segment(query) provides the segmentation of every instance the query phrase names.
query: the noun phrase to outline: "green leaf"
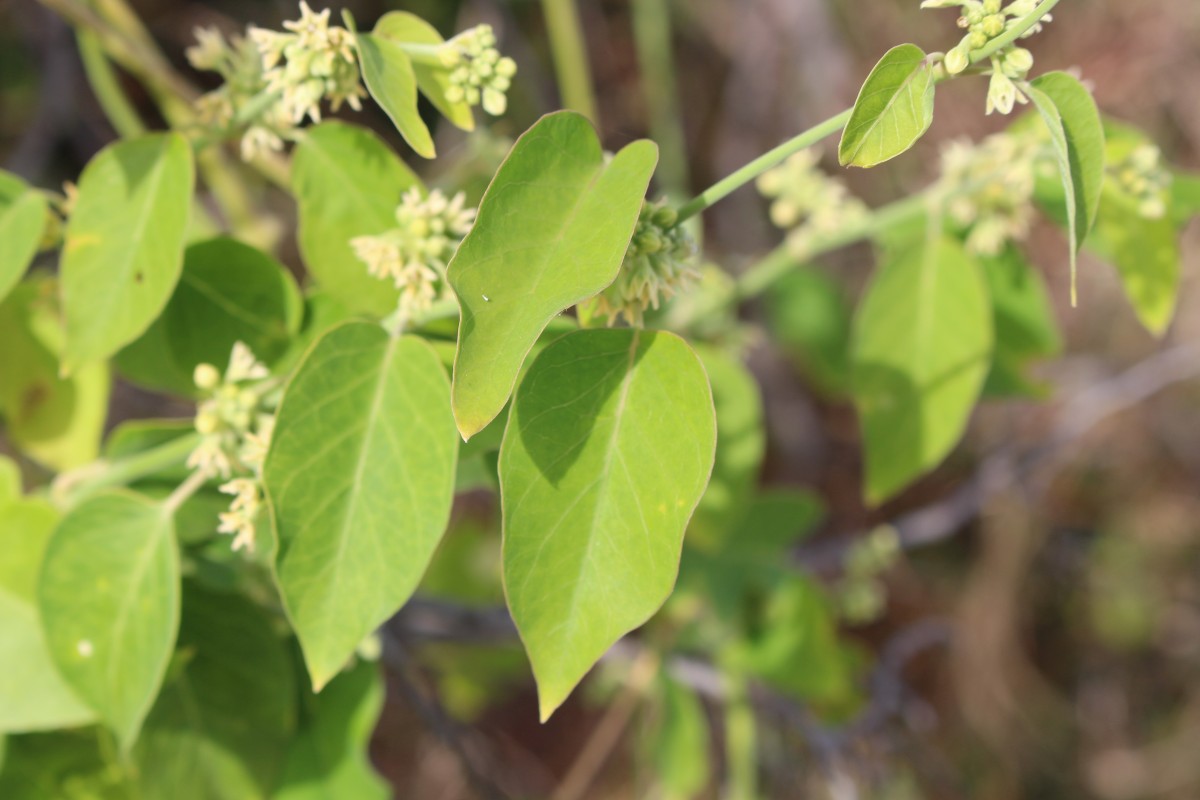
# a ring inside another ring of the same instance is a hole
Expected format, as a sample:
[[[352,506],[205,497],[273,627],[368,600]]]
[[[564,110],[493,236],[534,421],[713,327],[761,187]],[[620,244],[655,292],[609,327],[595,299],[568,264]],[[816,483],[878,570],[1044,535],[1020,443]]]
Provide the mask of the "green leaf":
[[[1188,224],[1192,218],[1200,213],[1200,174],[1178,171],[1173,174],[1171,185],[1171,196],[1170,205],[1172,209],[1171,217],[1177,226],[1182,227]]]
[[[836,396],[847,393],[849,381],[849,344],[852,320],[852,312],[841,285],[814,267],[795,269],[771,288],[766,296],[766,308],[773,333],[808,379],[823,393]]]
[[[993,329],[985,279],[980,268],[956,242],[943,238],[911,253],[877,272],[860,306],[856,320],[852,356],[854,398],[865,440],[866,458],[865,500],[875,506],[941,462],[961,437],[988,371],[993,347]]]
[[[3,344],[3,355],[0,359],[0,413],[4,418],[9,439],[31,458],[60,472],[91,462],[97,455],[108,409],[110,382],[107,363],[98,362],[83,367],[67,378],[60,378],[59,359],[63,344],[63,333],[57,307],[56,285],[53,279],[37,275],[20,284],[0,306],[0,340]]]
[[[180,568],[171,515],[161,506],[128,492],[112,492],[91,497],[76,507],[61,521],[47,546],[38,588],[38,605],[52,657],[66,681],[116,734],[123,751],[129,752],[163,680],[177,633],[180,601]]]
[[[433,350],[419,337],[391,338],[376,324],[348,323],[331,331],[314,346],[289,384],[282,401],[263,477],[272,504],[279,549],[274,562],[284,603],[299,638],[315,689],[320,690],[343,666],[362,640],[410,598],[447,525],[453,492],[458,445],[449,405],[449,382]]]
[[[25,272],[36,254],[46,222],[47,203],[43,194],[31,189],[22,179],[0,170],[0,302],[4,299]]]
[[[352,798],[356,800],[384,800],[392,796],[387,786],[373,770],[367,757],[367,746],[383,705],[384,688],[377,665],[361,662],[351,669],[339,675],[317,696],[308,695],[309,713],[291,747],[279,789],[273,796],[273,800],[330,800],[334,798]]]
[[[418,110],[417,82],[411,60],[400,44],[384,37],[371,34],[358,34],[356,38],[362,73],[368,91],[388,115],[399,132],[416,153],[426,158],[435,158],[436,152],[431,135]]]
[[[281,264],[255,248],[227,238],[217,238],[188,247],[179,283],[163,313],[144,334],[117,355],[117,366],[125,376],[140,385],[188,396],[196,395],[192,371],[199,363],[211,363],[224,370],[235,342],[244,342],[260,360],[269,365],[278,361],[301,326],[303,302],[293,278]]]
[[[712,347],[702,346],[696,348],[710,381],[715,409],[718,434],[715,460],[710,481],[689,525],[690,542],[702,541],[710,546],[722,541],[732,533],[732,525],[743,515],[753,496],[765,450],[765,434],[760,391],[754,378],[740,361]]]
[[[646,140],[627,145],[607,165],[594,129],[585,117],[573,112],[559,112],[544,117],[519,139],[483,197],[476,223],[448,267],[448,279],[457,294],[461,310],[459,338],[454,370],[453,403],[457,427],[466,440],[481,430],[501,411],[511,394],[522,364],[547,323],[563,310],[600,292],[615,279],[630,241],[657,158],[657,146]]]
[[[68,373],[87,363],[106,358],[144,332],[166,305],[179,277],[194,180],[192,151],[186,140],[176,132],[120,141],[102,150],[84,169],[78,185],[78,196],[67,227],[61,266],[63,303],[67,334],[63,368]]]
[[[420,185],[419,180],[379,138],[366,129],[338,122],[326,122],[306,130],[295,150],[292,168],[292,190],[298,202],[298,242],[306,267],[324,291],[351,311],[383,317],[395,310],[398,293],[392,282],[373,277],[353,253],[349,240],[361,235],[377,235],[397,226],[395,211],[405,190]]]
[[[980,259],[988,284],[992,308],[995,343],[992,367],[983,392],[990,396],[1040,396],[1040,390],[1022,375],[1027,361],[1051,357],[1061,352],[1062,345],[1046,287],[1040,273],[1033,269],[1015,248],[1011,247],[998,256]]]
[[[16,500],[0,506],[0,613],[0,683],[0,732],[24,732],[82,725],[94,721],[95,715],[64,682],[53,663],[37,615],[35,585],[45,549],[58,517],[54,509],[41,500]]]
[[[667,332],[599,329],[576,332],[558,339],[536,359],[516,393],[499,459],[504,526],[503,560],[507,600],[537,678],[542,720],[549,717],[602,654],[621,636],[645,622],[664,602],[675,583],[684,529],[708,482],[713,463],[716,432],[712,398],[703,366],[684,341]]]
[[[298,333],[292,340],[287,351],[275,365],[275,369],[278,374],[290,373],[316,341],[337,325],[352,319],[354,315],[339,302],[322,290],[315,290],[308,293],[304,300],[303,322]]]
[[[108,735],[94,728],[9,737],[4,767],[0,774],[0,797],[10,800],[130,800],[134,787],[126,780],[125,771],[116,764]]]
[[[658,724],[646,739],[649,759],[668,800],[694,797],[708,786],[710,778],[710,737],[708,720],[699,697],[689,688],[666,675],[660,680],[661,692],[661,708]]]
[[[297,689],[291,655],[269,617],[251,601],[234,594],[217,594],[186,583],[183,592],[183,615],[178,638],[178,671],[165,685],[144,726],[135,753],[142,796],[194,800],[267,798],[279,777],[296,722]]]
[[[897,156],[908,150],[928,130],[933,118],[935,83],[932,68],[921,48],[911,44],[903,44],[889,50],[875,66],[862,86],[840,141],[838,155],[841,166],[872,167]]]
[[[1126,294],[1143,325],[1153,334],[1161,337],[1170,325],[1176,310],[1182,262],[1179,240],[1182,228],[1186,223],[1186,213],[1182,222],[1178,204],[1187,202],[1185,189],[1180,189],[1181,175],[1172,180],[1170,191],[1161,194],[1165,212],[1158,218],[1145,215],[1140,207],[1140,199],[1123,189],[1119,180],[1107,181],[1103,187],[1100,211],[1088,247],[1116,267]],[[1106,157],[1108,165],[1121,165],[1140,147],[1153,145],[1145,135],[1131,127],[1108,122],[1106,126]]]
[[[413,61],[412,66],[419,89],[451,123],[463,130],[470,131],[476,126],[471,106],[464,101],[452,102],[447,99],[446,92],[452,85],[449,79],[450,70],[436,66]],[[407,43],[437,47],[445,41],[435,28],[416,15],[401,11],[392,11],[379,18],[372,35],[400,43]]]
[[[1072,305],[1076,302],[1077,253],[1094,225],[1098,211],[1104,177],[1105,157],[1104,132],[1099,112],[1091,95],[1076,78],[1062,72],[1049,72],[1031,82],[1029,93],[1050,133],[1064,190],[1070,245]]]
[[[9,504],[20,500],[23,493],[23,483],[20,469],[14,461],[6,456],[0,455],[0,510]]]

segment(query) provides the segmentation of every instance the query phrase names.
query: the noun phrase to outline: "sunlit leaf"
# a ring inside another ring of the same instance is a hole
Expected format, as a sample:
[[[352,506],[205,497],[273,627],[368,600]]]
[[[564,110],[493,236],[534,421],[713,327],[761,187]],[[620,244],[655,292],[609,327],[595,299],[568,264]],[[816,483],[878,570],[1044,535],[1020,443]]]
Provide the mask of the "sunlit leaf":
[[[412,61],[399,43],[381,35],[360,33],[356,38],[364,82],[372,97],[387,114],[406,141],[418,154],[426,158],[434,158],[436,153],[432,137],[418,110],[417,82]]]
[[[66,681],[117,735],[123,750],[130,750],[162,683],[179,624],[180,569],[171,516],[162,506],[128,492],[112,492],[93,496],[70,511],[55,530],[47,546],[38,587],[38,606],[52,657]]]
[[[0,302],[20,279],[36,254],[46,221],[47,203],[43,195],[32,189],[22,179],[0,170]]]
[[[902,154],[924,135],[933,119],[935,84],[931,65],[922,50],[914,44],[903,44],[889,50],[875,66],[862,86],[840,141],[838,153],[840,164],[844,166],[871,167]]]
[[[314,686],[319,691],[345,664],[361,641],[405,602],[416,587],[447,525],[453,492],[458,443],[449,407],[449,382],[430,345],[416,337],[389,337],[378,324],[348,323],[332,330],[313,347],[289,384],[283,398],[264,472],[264,481],[272,504],[278,543],[275,566],[282,597],[301,644]]]
[[[68,373],[87,363],[106,358],[144,332],[166,305],[179,277],[194,180],[194,171],[191,147],[179,133],[166,133],[119,141],[101,151],[84,169],[78,185],[78,196],[68,222],[61,266],[62,294],[67,336],[63,365]]]
[[[469,131],[475,128],[474,117],[471,106],[464,101],[451,102],[445,94],[452,84],[449,79],[450,71],[441,67],[415,61],[411,64],[418,88],[449,121],[461,129]],[[372,33],[374,37],[398,42],[437,47],[445,41],[433,26],[416,15],[402,11],[391,11],[380,17]]]
[[[95,713],[82,702],[59,675],[49,653],[37,612],[35,587],[46,545],[59,516],[44,500],[12,500],[0,506],[0,603],[0,683],[0,732],[24,732],[82,725],[94,721]]]
[[[598,329],[569,334],[553,343],[535,360],[516,394],[499,458],[504,525],[504,575],[508,603],[534,668],[543,720],[555,710],[601,655],[621,636],[645,622],[663,603],[675,583],[684,529],[710,477],[716,433],[711,393],[703,367],[686,343],[671,333]]]
[[[453,403],[458,428],[465,439],[480,431],[501,411],[511,394],[522,364],[546,324],[561,311],[603,290],[616,277],[635,226],[657,157],[657,146],[645,140],[628,145],[607,163],[594,129],[585,117],[573,112],[559,112],[542,118],[518,140],[484,196],[476,224],[449,265],[448,276],[461,306],[460,332],[454,372]]]

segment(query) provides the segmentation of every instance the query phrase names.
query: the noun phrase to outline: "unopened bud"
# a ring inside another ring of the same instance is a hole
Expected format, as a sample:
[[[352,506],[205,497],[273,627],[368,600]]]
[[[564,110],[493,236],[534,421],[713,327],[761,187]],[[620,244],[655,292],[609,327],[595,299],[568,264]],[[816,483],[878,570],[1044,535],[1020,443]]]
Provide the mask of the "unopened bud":
[[[1003,15],[999,14],[991,14],[983,19],[982,24],[982,30],[990,39],[1000,35],[1005,30],[1005,19]]]
[[[944,60],[945,68],[950,75],[957,75],[964,71],[970,63],[968,52],[969,46],[969,42],[964,41],[947,53]]]
[[[209,435],[216,432],[220,426],[220,420],[217,414],[207,409],[199,412],[195,418],[194,425],[196,431],[203,435]]]
[[[1005,56],[1005,67],[1022,75],[1029,71],[1033,65],[1033,57],[1031,52],[1024,48],[1017,47],[1009,51]]]
[[[196,366],[194,370],[193,377],[194,384],[200,389],[206,391],[211,391],[219,385],[221,378],[220,372],[214,365],[206,363],[201,363]]]

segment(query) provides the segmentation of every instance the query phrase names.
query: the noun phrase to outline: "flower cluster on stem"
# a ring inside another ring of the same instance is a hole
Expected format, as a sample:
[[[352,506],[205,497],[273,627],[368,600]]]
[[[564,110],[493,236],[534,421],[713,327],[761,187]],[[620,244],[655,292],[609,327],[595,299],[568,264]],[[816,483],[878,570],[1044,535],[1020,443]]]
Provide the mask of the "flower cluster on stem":
[[[700,274],[696,261],[697,247],[691,235],[680,223],[677,212],[669,207],[665,199],[653,203],[645,201],[633,236],[616,279],[595,301],[595,314],[608,318],[608,325],[614,325],[622,316],[631,325],[641,327],[647,309],[658,309],[663,301],[671,298],[699,280]]]
[[[1148,142],[1134,148],[1123,158],[1108,166],[1108,176],[1117,190],[1133,200],[1140,216],[1147,219],[1161,219],[1167,214],[1167,198],[1173,177],[1165,165],[1158,147]]]
[[[507,105],[506,95],[518,66],[512,58],[502,56],[496,47],[497,39],[491,26],[484,23],[461,33],[439,46],[437,59],[449,72],[448,77],[450,85],[446,92],[446,99],[453,103],[464,102],[471,106],[481,105],[486,112],[494,116],[504,115]]]
[[[771,200],[770,217],[775,225],[788,231],[787,244],[790,252],[802,258],[818,240],[865,219],[869,213],[867,206],[851,194],[842,182],[824,173],[819,167],[820,156],[815,150],[807,149],[795,154],[782,164],[758,177],[757,184],[760,193]]]
[[[943,63],[948,74],[956,75],[964,71],[971,63],[971,53],[984,47],[1023,21],[1037,7],[1037,0],[1014,0],[1006,4],[1001,0],[923,0],[921,8],[960,8],[958,26],[967,31],[959,43],[947,53]],[[992,55],[990,59],[990,81],[987,99],[987,114],[997,111],[1003,114],[1009,114],[1017,103],[1027,103],[1028,99],[1020,88],[1033,64],[1032,54],[1026,49],[1013,44]],[[1041,31],[1042,23],[1050,21],[1051,17],[1047,15],[1020,37],[1025,38]]]
[[[275,419],[266,396],[272,387],[269,372],[243,343],[238,342],[234,347],[224,375],[212,364],[200,364],[195,369],[194,382],[204,397],[198,406],[194,426],[203,439],[187,460],[187,466],[209,477],[225,479],[219,490],[235,496],[229,510],[220,514],[219,532],[234,534],[233,550],[254,549],[256,520],[264,505],[261,484],[261,474]]]
[[[460,192],[450,199],[437,189],[424,196],[418,188],[412,188],[404,195],[395,215],[397,227],[381,234],[356,237],[350,243],[356,255],[367,267],[370,274],[378,278],[392,280],[399,290],[398,315],[404,321],[427,310],[446,289],[445,275],[448,262],[474,223],[477,210],[465,206],[465,195]]]
[[[988,137],[977,144],[960,141],[950,142],[942,151],[942,174],[939,188],[946,200],[946,210],[950,219],[966,232],[965,242],[968,251],[978,255],[997,256],[1009,243],[1024,240],[1028,234],[1034,217],[1034,195],[1038,163],[1043,149],[1037,136],[1019,133],[1005,132]]]

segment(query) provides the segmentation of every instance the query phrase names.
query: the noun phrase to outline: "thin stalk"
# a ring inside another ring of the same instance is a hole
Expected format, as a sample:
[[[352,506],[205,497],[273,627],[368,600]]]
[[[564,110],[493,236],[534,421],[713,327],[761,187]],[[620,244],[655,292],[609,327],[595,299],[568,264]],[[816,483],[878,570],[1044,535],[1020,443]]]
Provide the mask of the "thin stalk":
[[[734,191],[780,163],[792,154],[804,149],[841,130],[849,120],[852,108],[813,127],[756,159],[702,193],[679,209],[680,219],[686,219],[705,210]],[[1059,0],[1044,0],[1033,11],[1010,29],[990,42],[984,47],[971,53],[970,60],[972,64],[984,61],[1014,42],[1035,25],[1058,4]]]
[[[920,218],[928,209],[929,197],[925,192],[880,207],[860,222],[846,226],[834,233],[816,241],[801,254],[793,253],[785,243],[779,246],[761,261],[741,275],[736,281],[735,300],[741,301],[758,296],[800,264],[819,256],[861,241],[873,238],[886,231]]]
[[[89,496],[103,489],[125,486],[182,463],[199,443],[201,438],[198,433],[190,433],[159,446],[128,457],[113,461],[101,460],[76,471],[65,473],[56,479],[51,489],[51,498],[60,508],[70,508]]]
[[[852,110],[847,110],[809,129],[757,158],[700,194],[679,209],[679,220],[685,220],[707,209],[739,188],[754,180],[760,175],[781,163],[792,155],[813,145],[843,128],[849,119]]]
[[[120,86],[118,75],[106,55],[99,39],[93,31],[83,28],[76,28],[76,39],[85,73],[93,92],[110,122],[121,138],[132,138],[145,132],[146,128],[138,113]]]
[[[590,68],[588,63],[586,45],[577,9],[574,0],[541,0],[560,90],[565,107],[576,111],[587,117],[595,124],[599,124]]]
[[[166,499],[163,504],[163,510],[165,514],[172,515],[189,499],[202,488],[210,477],[202,471],[198,470],[189,475]]]
[[[682,124],[682,118],[673,57],[670,9],[667,0],[639,0],[631,4],[632,22],[638,61],[641,71],[641,82],[647,105],[651,138],[660,145],[660,158],[657,170],[658,181],[669,196],[684,197],[688,187],[687,144]]]

